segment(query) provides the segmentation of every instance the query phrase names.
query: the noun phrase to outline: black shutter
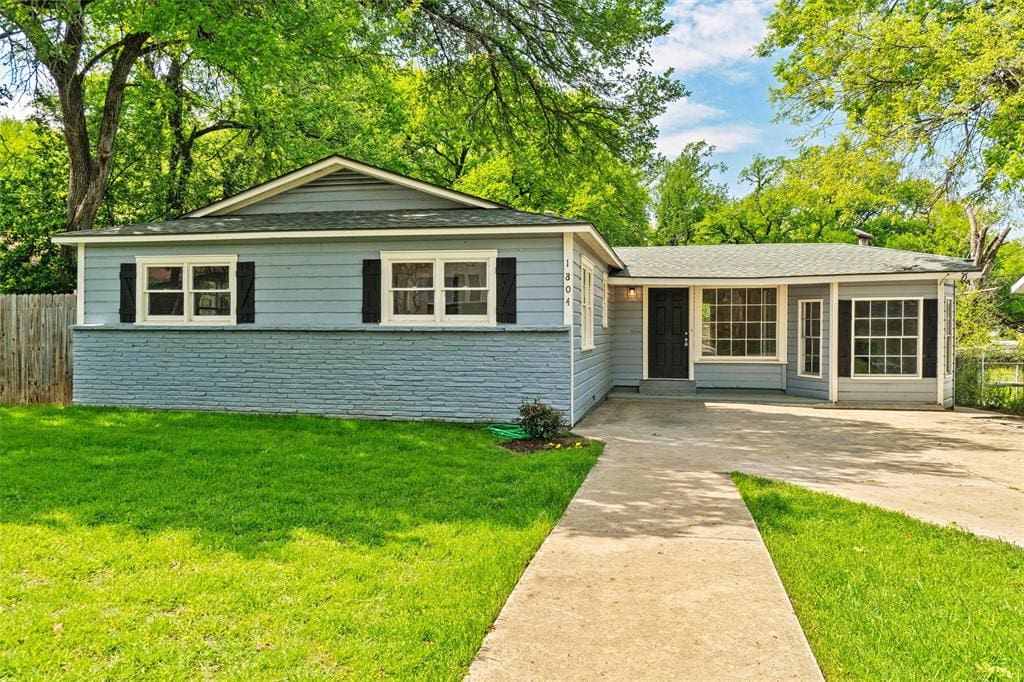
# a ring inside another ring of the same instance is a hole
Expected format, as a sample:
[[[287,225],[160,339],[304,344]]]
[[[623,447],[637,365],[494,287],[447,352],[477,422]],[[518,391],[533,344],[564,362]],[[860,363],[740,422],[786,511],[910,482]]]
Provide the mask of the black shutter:
[[[937,378],[938,356],[938,301],[934,299],[926,299],[923,303],[923,359],[922,376],[926,378]]]
[[[255,305],[254,286],[255,282],[254,269],[254,262],[237,262],[236,267],[236,293],[237,297],[236,312],[236,323],[255,323]]]
[[[516,258],[496,258],[496,289],[497,293],[496,322],[515,324],[517,320],[516,277]]]
[[[377,259],[364,259],[362,270],[362,287],[363,291],[362,306],[362,322],[367,323],[379,323],[381,319],[381,261]]]
[[[851,353],[852,333],[852,302],[848,300],[840,300],[838,312],[838,348],[837,361],[839,366],[837,376],[842,377],[850,377],[852,361]]]
[[[134,323],[136,319],[136,265],[133,263],[122,263],[120,266],[120,299],[119,314],[121,323]]]

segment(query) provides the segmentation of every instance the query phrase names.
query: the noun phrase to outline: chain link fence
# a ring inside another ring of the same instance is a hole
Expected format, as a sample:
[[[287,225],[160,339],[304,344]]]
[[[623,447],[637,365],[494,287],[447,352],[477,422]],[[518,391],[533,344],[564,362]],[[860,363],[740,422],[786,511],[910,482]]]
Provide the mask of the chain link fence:
[[[1024,348],[1016,347],[1009,348],[990,347],[986,348],[958,348],[955,381],[955,399],[957,405],[993,409],[1024,414]]]

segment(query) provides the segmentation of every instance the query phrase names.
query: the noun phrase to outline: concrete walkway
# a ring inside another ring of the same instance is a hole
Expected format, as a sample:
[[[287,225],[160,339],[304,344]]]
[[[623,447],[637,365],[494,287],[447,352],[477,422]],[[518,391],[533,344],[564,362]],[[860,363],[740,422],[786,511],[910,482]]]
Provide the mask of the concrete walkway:
[[[653,451],[621,439],[612,439],[554,531],[543,544],[503,609],[469,673],[470,680],[577,680],[603,678],[617,680],[680,679],[694,680],[779,679],[817,680],[822,677],[749,512],[726,474],[679,468],[678,453]]]

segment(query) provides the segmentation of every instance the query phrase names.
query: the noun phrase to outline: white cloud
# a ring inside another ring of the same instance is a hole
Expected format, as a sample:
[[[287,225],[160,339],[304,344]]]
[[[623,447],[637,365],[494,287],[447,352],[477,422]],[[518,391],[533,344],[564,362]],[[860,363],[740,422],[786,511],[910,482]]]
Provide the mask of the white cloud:
[[[675,22],[670,33],[656,43],[652,51],[655,65],[660,71],[672,67],[677,73],[686,74],[713,67],[735,66],[753,60],[752,50],[763,38],[766,32],[765,17],[772,7],[772,2],[763,0],[678,0],[666,10],[667,18]]]
[[[654,121],[660,131],[675,131],[685,127],[712,120],[720,119],[727,113],[722,109],[687,98],[670,103],[665,112]]]
[[[27,94],[16,94],[10,101],[4,100],[0,105],[0,118],[9,118],[25,120],[33,113],[32,106],[32,97]]]
[[[744,148],[756,143],[761,139],[762,131],[752,125],[724,123],[717,125],[709,125],[693,127],[667,134],[662,134],[657,141],[657,150],[669,158],[675,158],[689,142],[703,141],[715,147],[718,153],[730,153]]]

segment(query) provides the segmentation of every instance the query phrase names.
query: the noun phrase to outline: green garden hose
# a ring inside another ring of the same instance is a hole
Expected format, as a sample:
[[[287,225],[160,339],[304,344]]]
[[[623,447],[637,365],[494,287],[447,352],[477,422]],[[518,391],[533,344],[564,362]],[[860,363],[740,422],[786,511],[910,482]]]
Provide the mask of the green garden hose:
[[[519,440],[528,439],[529,436],[522,426],[513,424],[496,424],[488,427],[489,431],[500,438],[507,440]]]

